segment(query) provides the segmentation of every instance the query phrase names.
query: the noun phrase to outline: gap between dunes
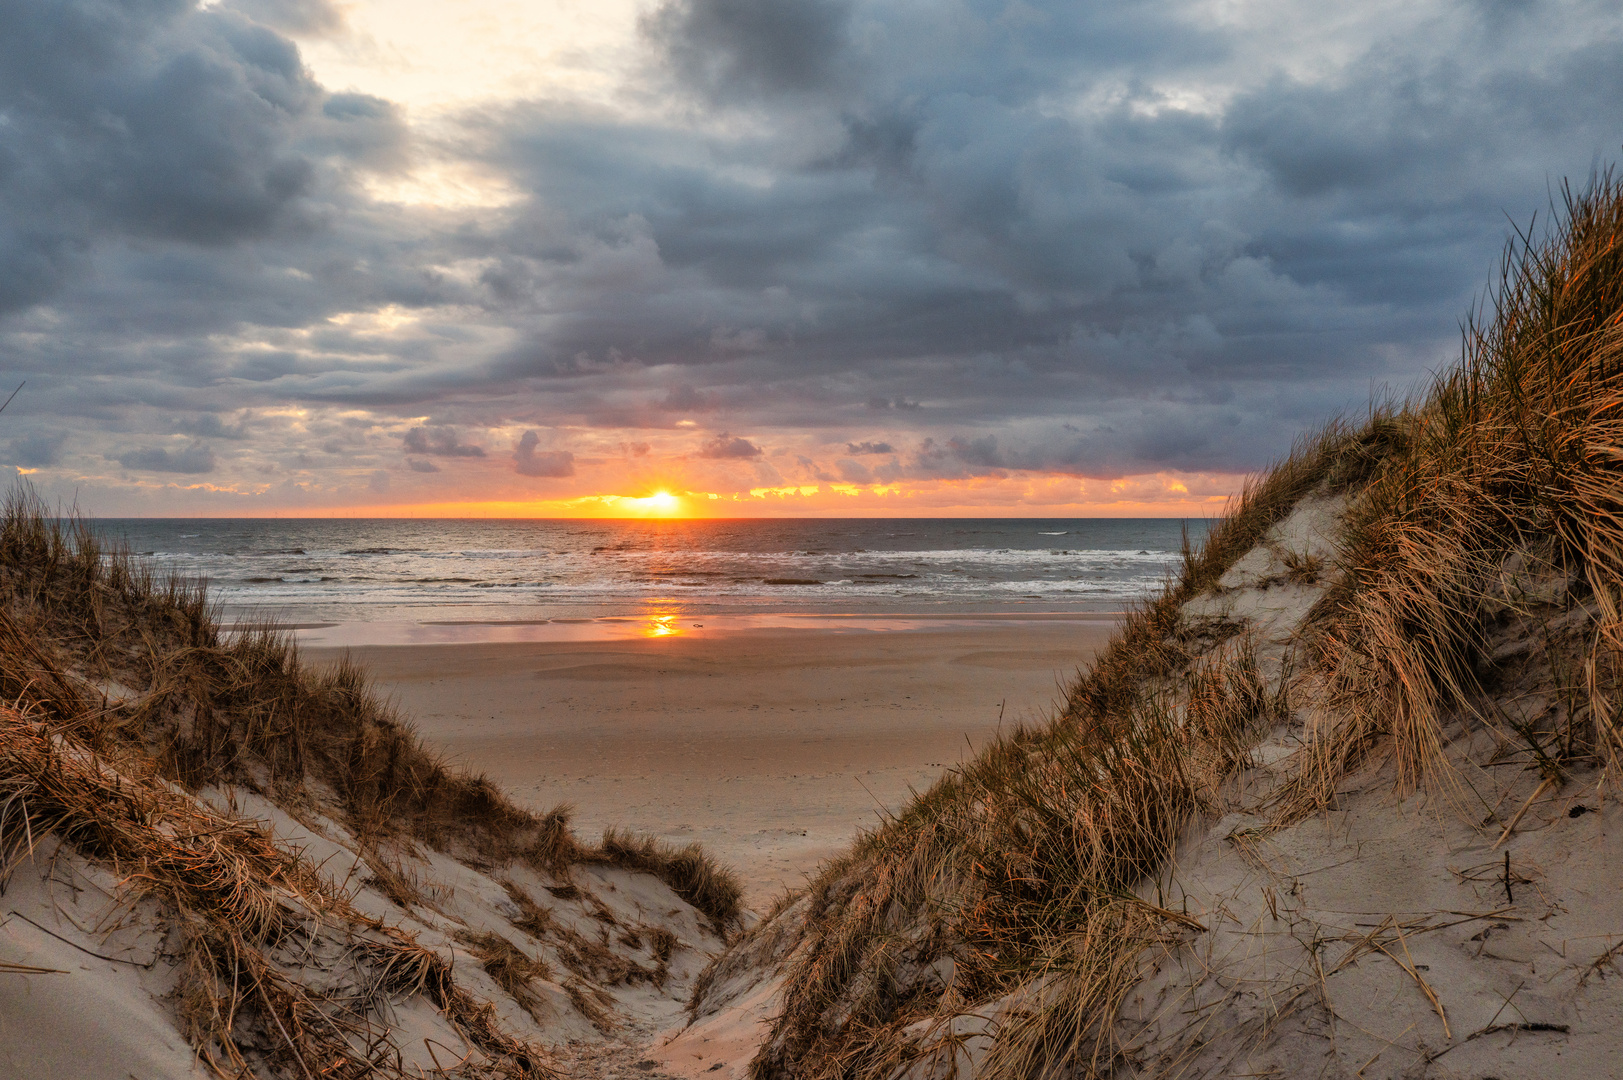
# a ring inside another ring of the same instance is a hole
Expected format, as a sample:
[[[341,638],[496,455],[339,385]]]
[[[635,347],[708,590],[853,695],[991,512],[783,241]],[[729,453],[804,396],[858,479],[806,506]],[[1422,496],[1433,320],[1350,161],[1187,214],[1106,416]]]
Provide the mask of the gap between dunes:
[[[695,840],[741,874],[748,906],[760,911],[785,887],[799,885],[820,861],[846,848],[856,830],[877,824],[880,809],[893,810],[987,740],[999,728],[1043,714],[1063,695],[1061,689],[1109,638],[1115,616],[1062,621],[1008,621],[987,627],[860,633],[764,630],[663,640],[379,646],[348,650],[430,743],[454,763],[485,773],[521,804],[542,812],[563,801],[576,806],[575,829],[586,837],[616,825],[683,843]],[[310,663],[333,662],[343,650],[304,649]]]

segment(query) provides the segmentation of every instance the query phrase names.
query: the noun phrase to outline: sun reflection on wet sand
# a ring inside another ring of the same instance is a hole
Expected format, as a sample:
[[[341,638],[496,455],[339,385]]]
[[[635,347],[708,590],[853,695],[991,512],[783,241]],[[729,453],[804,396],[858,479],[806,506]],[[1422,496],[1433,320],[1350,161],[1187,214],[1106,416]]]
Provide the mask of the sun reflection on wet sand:
[[[434,645],[492,643],[588,642],[636,639],[711,638],[752,631],[808,631],[838,634],[912,632],[998,626],[1010,622],[1113,623],[1122,612],[976,612],[893,614],[849,613],[818,613],[698,614],[674,606],[638,615],[499,622],[472,620],[465,622],[341,622],[304,624],[290,627],[303,648],[349,648],[394,645]],[[257,624],[227,627],[232,631]]]
[[[650,638],[657,638],[677,636],[683,632],[683,628],[677,623],[679,615],[673,614],[651,614],[647,616],[647,622],[643,629],[643,636]]]

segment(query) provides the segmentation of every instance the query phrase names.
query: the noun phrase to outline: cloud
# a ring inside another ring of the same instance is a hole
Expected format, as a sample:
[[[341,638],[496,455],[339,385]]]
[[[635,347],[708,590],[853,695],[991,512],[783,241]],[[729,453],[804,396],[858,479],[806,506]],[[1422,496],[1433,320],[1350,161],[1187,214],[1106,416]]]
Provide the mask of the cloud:
[[[1525,227],[1555,181],[1567,175],[1581,187],[1592,164],[1602,155],[1616,155],[1623,125],[1623,51],[1615,28],[1588,42],[1567,38],[1555,64],[1518,62],[1513,40],[1477,39],[1478,63],[1462,64],[1422,52],[1384,48],[1356,58],[1334,81],[1308,81],[1280,74],[1234,100],[1221,122],[1224,151],[1262,171],[1281,204],[1301,211],[1255,232],[1254,249],[1296,281],[1331,284],[1351,295],[1401,307],[1450,300],[1486,281],[1490,262],[1459,258],[1497,212]],[[1302,210],[1322,215],[1316,224]],[[1537,36],[1529,26],[1515,33]]]
[[[66,435],[62,433],[38,433],[33,435],[11,441],[7,455],[9,463],[28,468],[51,467],[59,462]]]
[[[246,422],[241,417],[237,423],[228,425],[216,413],[208,412],[177,420],[174,425],[176,431],[201,437],[240,440],[248,439],[250,435]]]
[[[763,450],[745,438],[732,436],[724,431],[703,444],[698,453],[699,457],[711,459],[747,459],[762,456]]]
[[[533,431],[525,431],[515,449],[515,472],[521,475],[533,477],[558,478],[573,476],[575,472],[574,455],[571,451],[559,450],[538,451],[539,436]]]
[[[826,88],[834,78],[845,41],[850,5],[839,0],[667,0],[641,19],[642,33],[657,45],[679,77],[694,88],[717,98],[741,98],[762,95],[813,91]]]
[[[706,397],[689,386],[684,385],[669,391],[661,404],[662,408],[669,411],[689,413],[706,411],[714,406]]]
[[[863,463],[849,459],[841,459],[835,464],[838,471],[838,479],[845,482],[854,483],[870,483],[874,478],[874,471]],[[821,474],[816,474],[818,479],[834,479]]]
[[[407,468],[411,471],[419,473],[438,473],[441,471],[439,467],[431,461],[421,459],[409,458],[406,461]]]
[[[161,447],[127,451],[112,458],[126,468],[136,470],[188,474],[201,474],[213,472],[218,464],[216,457],[206,445],[192,444],[184,449],[173,452]]]
[[[474,458],[486,456],[482,446],[460,443],[458,434],[454,430],[444,427],[413,427],[403,437],[404,446],[407,452],[445,457]]]
[[[69,4],[7,0],[0,8],[7,30],[0,45],[0,223],[0,313],[40,302],[78,278],[109,241],[126,237],[215,247],[281,236],[296,237],[320,229],[328,154],[342,155],[344,144],[363,145],[375,156],[379,144],[399,144],[404,129],[393,111],[332,110],[333,99],[310,76],[293,44],[273,30],[224,7],[203,9],[182,0],[155,0],[139,4],[92,0]],[[264,0],[254,12],[282,11],[281,25],[317,19],[323,3]]]
[[[261,24],[289,33],[308,36],[334,34],[343,27],[343,16],[337,7],[328,0],[228,0],[229,7]]]
[[[37,430],[61,434],[74,459],[134,460],[178,434],[232,450],[213,464],[221,488],[258,486],[303,454],[310,490],[353,492],[369,473],[413,469],[423,498],[498,497],[507,470],[424,470],[488,452],[458,433],[568,429],[606,470],[647,472],[682,454],[764,463],[756,440],[685,432],[748,431],[825,477],[1108,476],[1173,468],[1236,472],[1262,467],[1329,413],[1359,409],[1385,382],[1404,387],[1457,355],[1457,322],[1489,277],[1510,226],[1545,210],[1552,185],[1616,154],[1623,125],[1623,19],[1605,5],[1570,5],[1555,19],[1513,5],[1427,0],[1337,14],[1294,0],[1211,21],[1170,0],[1118,5],[1037,0],[924,7],[892,0],[663,0],[580,83],[435,115],[388,100],[362,59],[346,69],[343,93],[320,83],[293,38],[345,33],[319,0],[0,2],[0,352],[28,386],[14,457]],[[538,439],[514,470],[566,468]],[[160,497],[130,485],[106,496],[161,513]],[[844,440],[877,429],[888,442]]]

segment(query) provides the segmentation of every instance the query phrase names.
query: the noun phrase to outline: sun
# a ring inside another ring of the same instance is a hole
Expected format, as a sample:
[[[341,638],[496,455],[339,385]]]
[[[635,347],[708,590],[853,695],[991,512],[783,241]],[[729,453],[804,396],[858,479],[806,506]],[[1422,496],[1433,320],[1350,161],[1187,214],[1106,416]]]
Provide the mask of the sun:
[[[683,498],[665,489],[659,489],[651,494],[641,497],[617,497],[616,504],[622,512],[629,512],[634,516],[681,516],[686,508]]]

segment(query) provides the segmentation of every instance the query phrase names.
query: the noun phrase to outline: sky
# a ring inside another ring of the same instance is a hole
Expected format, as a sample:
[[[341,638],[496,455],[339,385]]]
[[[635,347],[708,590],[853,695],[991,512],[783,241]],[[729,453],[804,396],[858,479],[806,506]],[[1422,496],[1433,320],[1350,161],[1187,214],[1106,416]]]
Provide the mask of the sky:
[[[1413,389],[1458,357],[1461,322],[1482,302],[1513,230],[1542,227],[1565,179],[1580,187],[1623,150],[1623,5],[1535,0],[1209,0],[0,0],[0,393],[26,383],[0,418],[0,463],[53,502],[99,516],[853,515],[1172,516],[1215,514],[1238,485],[1327,419]]]

